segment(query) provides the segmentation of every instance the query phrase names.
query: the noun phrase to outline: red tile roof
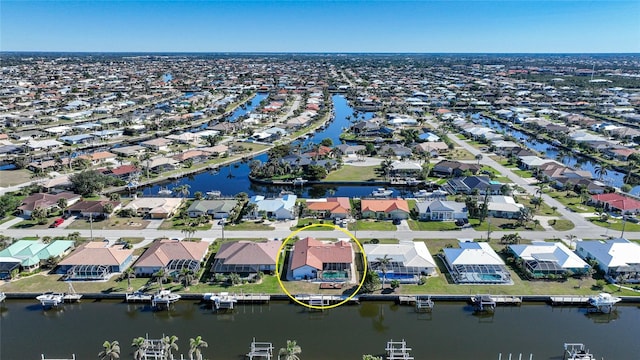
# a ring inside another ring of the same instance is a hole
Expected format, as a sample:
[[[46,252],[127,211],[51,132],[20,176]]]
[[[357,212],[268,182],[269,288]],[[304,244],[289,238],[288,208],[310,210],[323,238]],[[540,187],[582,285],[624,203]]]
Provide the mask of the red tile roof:
[[[308,202],[306,207],[310,210],[315,211],[329,211],[332,213],[344,214],[349,212],[351,207],[350,206],[349,198],[345,197],[338,197],[336,198],[327,198],[325,202]]]
[[[383,212],[387,213],[396,210],[400,210],[408,213],[409,209],[408,202],[402,199],[363,199],[361,202],[361,211],[364,212],[368,211],[377,212]]]
[[[640,209],[640,201],[634,199],[617,193],[608,193],[604,194],[593,195],[592,199],[599,202],[607,203],[611,207],[625,211],[635,210]]]
[[[308,265],[322,271],[324,263],[352,263],[352,248],[350,243],[345,241],[339,241],[331,243],[324,243],[313,238],[307,237],[295,243],[291,263],[291,269],[296,269]]]

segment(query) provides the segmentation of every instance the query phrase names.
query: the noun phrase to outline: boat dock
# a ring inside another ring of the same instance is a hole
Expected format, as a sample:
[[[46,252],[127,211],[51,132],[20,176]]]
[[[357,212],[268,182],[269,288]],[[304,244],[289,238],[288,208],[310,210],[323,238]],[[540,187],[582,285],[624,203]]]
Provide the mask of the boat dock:
[[[343,301],[348,297],[337,295],[315,295],[301,294],[299,295],[295,295],[295,299],[301,302],[309,304],[310,306],[323,307],[338,303]],[[359,303],[359,298],[356,296],[348,301],[348,303],[353,304]]]
[[[273,355],[273,347],[272,343],[266,342],[256,342],[255,337],[251,344],[250,348],[250,352],[246,355],[250,360],[257,359],[263,359],[270,360]]]
[[[385,349],[387,353],[386,358],[388,360],[411,360],[415,359],[408,353],[413,349],[406,347],[406,342],[404,339],[401,341],[395,341],[391,340],[387,342],[386,349]]]
[[[431,312],[434,306],[434,301],[432,300],[430,295],[417,295],[413,296],[398,296],[398,303],[401,305],[414,305],[417,312]]]
[[[518,306],[522,304],[522,298],[515,296],[495,295],[483,294],[479,294],[474,296],[470,299],[472,304],[476,307],[476,310],[481,311],[493,311],[497,305],[511,305]]]
[[[0,302],[3,302],[6,298],[6,294],[4,292],[0,292]]]
[[[222,292],[218,294],[210,293],[204,294],[203,300],[212,302],[212,308],[215,310],[230,310],[234,309],[234,305],[239,301],[236,295],[231,295],[225,292]]]
[[[72,354],[72,356],[73,357],[64,359],[58,358],[47,358],[43,355],[45,354],[41,354],[41,360],[76,360],[75,354]]]
[[[125,301],[128,302],[151,302],[153,297],[151,294],[148,294],[140,292],[136,292],[132,293],[126,293],[125,296]]]
[[[160,290],[158,293],[154,294],[151,300],[151,304],[154,308],[159,309],[167,309],[174,303],[178,301],[182,297],[178,294],[172,293],[168,290]]]
[[[36,297],[36,300],[38,300],[44,308],[54,307],[58,306],[64,302],[64,294],[62,293],[58,293],[48,292],[43,294]]]
[[[572,305],[587,305],[590,297],[584,296],[552,296],[549,298],[551,305],[555,306]]]
[[[564,343],[564,349],[565,351],[562,358],[564,360],[595,360],[595,357],[586,349],[584,344],[580,343]]]

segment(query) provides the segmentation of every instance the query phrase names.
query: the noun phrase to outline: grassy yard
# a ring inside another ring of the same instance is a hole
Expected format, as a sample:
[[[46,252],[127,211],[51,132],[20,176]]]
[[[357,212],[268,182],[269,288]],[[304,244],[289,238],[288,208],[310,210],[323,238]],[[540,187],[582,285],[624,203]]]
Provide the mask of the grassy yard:
[[[204,224],[200,224],[195,227],[191,226],[192,219],[183,219],[177,217],[170,219],[164,220],[159,227],[160,230],[174,230],[193,229],[197,231],[210,230],[212,226],[210,222]]]
[[[460,228],[456,226],[454,222],[442,221],[425,221],[407,220],[408,224],[411,230],[416,231],[440,231],[459,230]]]
[[[371,243],[372,240],[376,239],[378,240],[378,244],[398,244],[400,240],[393,238],[359,238],[361,239],[357,239],[362,243],[360,244]]]
[[[382,179],[378,174],[376,170],[379,166],[359,166],[343,165],[342,168],[332,172],[323,180],[328,181],[359,181],[380,180]]]
[[[553,209],[547,204],[543,202],[536,208],[531,203],[532,197],[528,196],[517,196],[516,199],[517,202],[527,207],[534,209],[534,215],[553,216],[562,216],[558,211]]]
[[[521,177],[522,178],[532,178],[533,176],[532,172],[527,170],[515,169],[510,169],[513,173]]]
[[[593,206],[583,204],[581,199],[578,195],[571,191],[555,191],[548,194],[548,195],[567,207],[575,212],[582,213],[590,213],[597,212]]]
[[[608,228],[615,231],[622,231],[623,227],[624,227],[625,232],[636,232],[640,231],[640,224],[635,224],[627,221],[623,223],[622,219],[610,219],[607,221],[603,221],[599,218],[589,218],[588,220],[594,224],[600,226],[604,228]],[[615,234],[611,234],[612,236]]]
[[[545,230],[540,224],[534,227],[534,223],[530,223],[525,226],[516,226],[518,221],[510,219],[495,218],[491,218],[490,221],[491,230],[494,231],[510,230],[521,231],[533,230],[534,231],[543,231]],[[489,227],[489,222],[485,219],[480,225],[478,219],[469,219],[470,223],[476,231],[486,231]]]
[[[32,181],[31,177],[33,173],[28,170],[24,169],[20,169],[16,170],[2,170],[0,177],[0,187],[7,187],[25,183],[31,181]]]
[[[15,280],[0,286],[0,291],[7,292],[32,292],[36,293],[48,291],[67,292],[69,289],[67,283],[60,281],[61,275],[49,275],[44,272],[36,274]],[[108,282],[88,281],[77,281],[73,282],[74,289],[78,292],[83,293],[101,293],[121,292],[123,293],[127,291],[127,281],[118,281],[117,276],[113,276]],[[149,279],[141,278],[131,278],[132,289],[137,289],[145,285]]]
[[[225,231],[258,231],[273,230],[276,229],[272,226],[267,225],[262,223],[258,223],[254,222],[245,221],[238,224],[231,224],[225,225]]]
[[[144,220],[140,217],[122,218],[115,216],[110,217],[110,218],[102,220],[94,220],[91,222],[87,219],[77,219],[67,226],[67,229],[74,230],[86,230],[91,228],[91,225],[94,230],[140,230],[145,229],[149,222],[148,220]]]
[[[357,220],[357,223],[349,223],[348,228],[349,231],[359,230],[366,231],[364,230],[385,231],[394,231],[397,229],[395,225],[393,225],[391,221],[364,220],[363,220]]]
[[[570,220],[562,219],[555,219],[549,221],[549,225],[551,225],[554,230],[559,231],[565,231],[573,229],[576,226]]]
[[[332,220],[326,220],[311,218],[303,218],[298,220],[298,222],[296,226],[290,228],[290,230],[294,231],[309,225],[314,224],[325,224],[334,226]],[[317,231],[315,230],[324,231],[333,231],[333,229],[329,227],[316,227],[311,230]]]
[[[447,159],[460,160],[473,160],[475,159],[474,155],[465,149],[457,147],[447,153],[446,157]]]

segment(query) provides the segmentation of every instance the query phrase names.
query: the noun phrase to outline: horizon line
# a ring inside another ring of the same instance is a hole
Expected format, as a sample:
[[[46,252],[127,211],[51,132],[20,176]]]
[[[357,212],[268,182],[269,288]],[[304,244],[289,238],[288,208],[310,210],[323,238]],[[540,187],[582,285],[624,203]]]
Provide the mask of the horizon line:
[[[0,50],[0,54],[18,54],[22,53],[51,54],[61,53],[82,54],[265,54],[276,55],[299,54],[318,54],[339,55],[343,54],[358,55],[368,54],[375,55],[439,55],[443,54],[464,55],[499,55],[503,54],[512,55],[640,55],[640,52],[490,52],[424,52],[371,52],[363,51],[359,52],[355,51],[348,52],[332,51],[90,51],[62,50]]]

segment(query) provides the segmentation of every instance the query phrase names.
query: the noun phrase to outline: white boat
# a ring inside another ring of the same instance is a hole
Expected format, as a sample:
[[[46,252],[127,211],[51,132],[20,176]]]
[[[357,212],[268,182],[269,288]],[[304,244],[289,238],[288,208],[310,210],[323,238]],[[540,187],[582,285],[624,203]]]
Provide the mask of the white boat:
[[[293,180],[293,185],[299,185],[301,186],[308,182],[308,180],[301,178],[297,178]]]
[[[0,292],[0,302],[4,301],[6,298],[6,294],[4,292]]]
[[[172,195],[173,193],[172,191],[165,187],[166,188],[161,188],[158,192],[159,195]]]
[[[206,194],[207,198],[211,199],[220,198],[222,194],[221,195],[221,191],[213,190],[214,191],[210,191],[206,192]]]
[[[153,295],[144,293],[139,291],[129,294],[125,294],[125,298],[127,302],[147,302],[152,300]]]
[[[408,178],[405,180],[407,185],[411,186],[415,186],[421,183],[423,181],[418,180],[414,178]]]
[[[572,360],[594,360],[595,358],[585,347],[583,343],[564,343],[565,354],[563,359]]]
[[[389,190],[384,188],[378,188],[372,192],[372,195],[375,197],[387,197],[393,194],[393,190]]]
[[[593,306],[598,310],[602,312],[609,313],[612,309],[615,304],[622,300],[621,298],[615,297],[608,293],[601,293],[596,296],[590,297],[588,303]]]
[[[36,297],[36,300],[40,301],[43,307],[56,307],[60,304],[63,303],[64,295],[63,293],[62,293],[47,292],[43,294]]]
[[[178,301],[181,297],[181,295],[173,293],[169,290],[161,290],[152,296],[152,306],[157,307],[167,307],[172,304]]]
[[[423,189],[415,192],[413,192],[414,197],[419,198],[425,198],[429,197],[430,193],[426,190]]]

